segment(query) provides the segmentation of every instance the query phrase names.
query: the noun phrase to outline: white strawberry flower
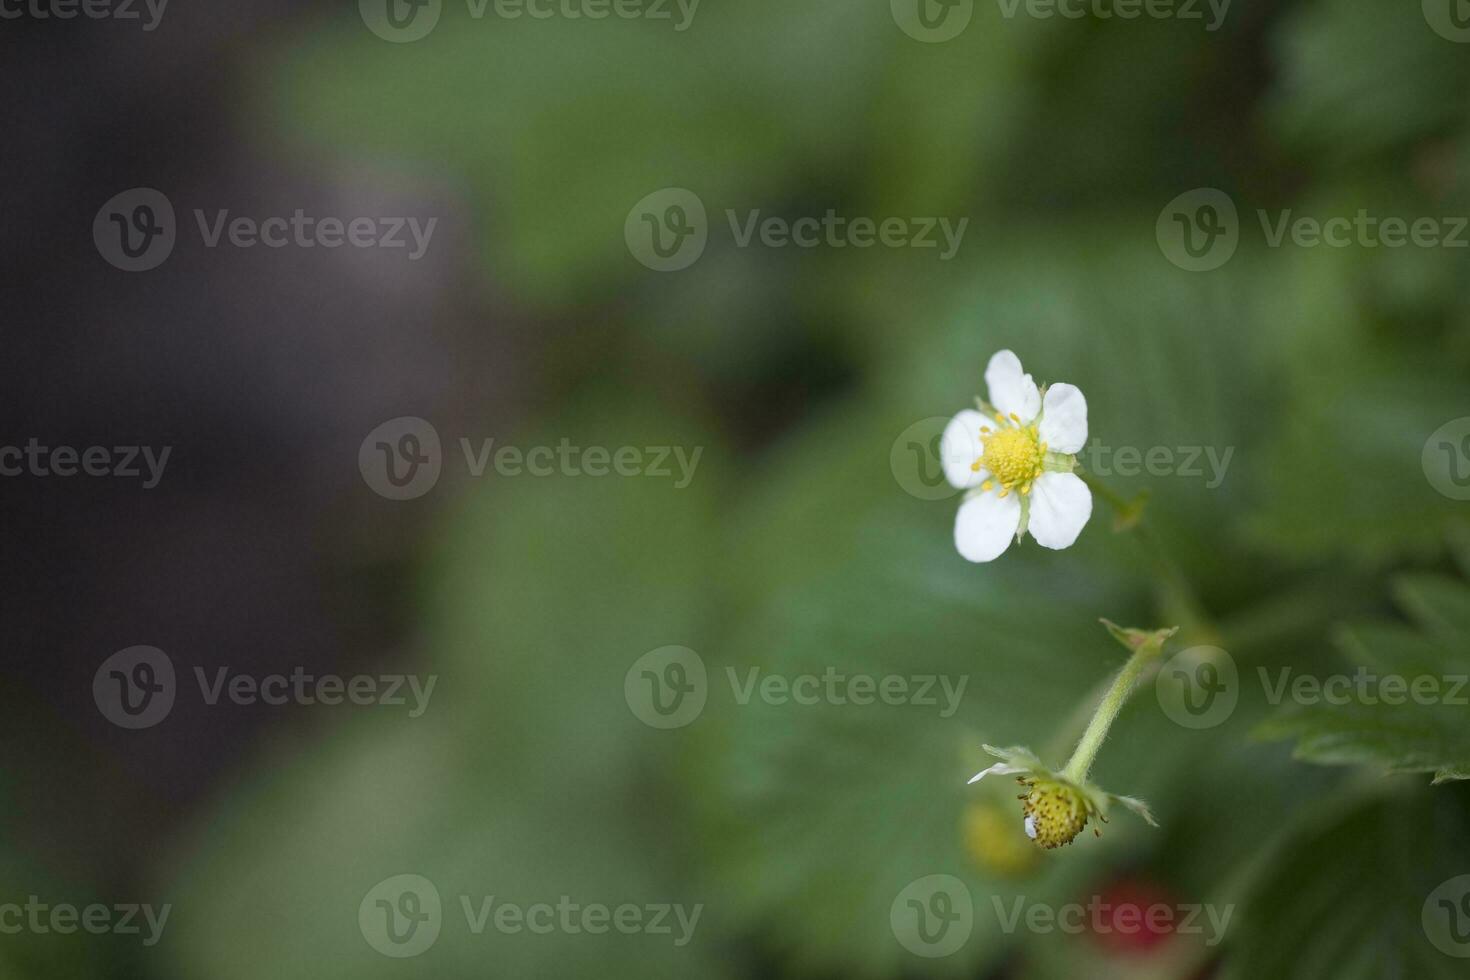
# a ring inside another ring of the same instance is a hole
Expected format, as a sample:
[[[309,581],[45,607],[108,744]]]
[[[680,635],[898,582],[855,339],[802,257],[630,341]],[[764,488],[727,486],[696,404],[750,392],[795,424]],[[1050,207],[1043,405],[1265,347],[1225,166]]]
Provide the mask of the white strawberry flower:
[[[954,534],[957,551],[970,562],[991,562],[1028,531],[1038,544],[1055,550],[1072,546],[1092,514],[1092,493],[1073,471],[1088,435],[1086,399],[1076,386],[1060,383],[1040,389],[1012,350],[1000,350],[990,360],[984,374],[990,401],[976,400],[981,411],[964,409],[949,422],[941,438],[941,460],[946,478],[953,486],[968,491],[957,515]]]

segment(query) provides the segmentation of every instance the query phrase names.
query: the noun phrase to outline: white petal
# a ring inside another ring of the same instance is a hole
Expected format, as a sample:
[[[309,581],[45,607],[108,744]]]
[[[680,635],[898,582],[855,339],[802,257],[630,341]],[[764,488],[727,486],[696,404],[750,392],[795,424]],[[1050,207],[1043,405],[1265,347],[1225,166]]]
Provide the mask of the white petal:
[[[957,513],[954,534],[957,550],[967,560],[973,562],[988,562],[1000,556],[1009,545],[1019,526],[1021,510],[1018,495],[1013,493],[1001,498],[998,491],[983,492],[964,502]]]
[[[991,357],[985,373],[990,403],[1004,415],[1016,414],[1024,424],[1031,422],[1039,412],[1041,404],[1040,393],[1032,376],[1024,372],[1019,358],[1010,350],[1001,350]]]
[[[1085,483],[1073,473],[1046,472],[1034,482],[1030,500],[1028,531],[1040,545],[1053,549],[1063,549],[1072,545],[1089,519],[1092,511],[1092,495]]]
[[[966,409],[958,413],[946,426],[941,439],[940,450],[941,462],[946,479],[951,485],[961,489],[967,489],[977,486],[990,475],[983,470],[975,471],[971,465],[981,456],[980,430],[981,426],[995,427],[995,423],[973,409]]]
[[[1039,429],[1040,440],[1047,444],[1049,450],[1070,455],[1079,452],[1086,443],[1088,432],[1086,400],[1081,391],[1071,384],[1060,383],[1049,386],[1044,398],[1044,409]]]

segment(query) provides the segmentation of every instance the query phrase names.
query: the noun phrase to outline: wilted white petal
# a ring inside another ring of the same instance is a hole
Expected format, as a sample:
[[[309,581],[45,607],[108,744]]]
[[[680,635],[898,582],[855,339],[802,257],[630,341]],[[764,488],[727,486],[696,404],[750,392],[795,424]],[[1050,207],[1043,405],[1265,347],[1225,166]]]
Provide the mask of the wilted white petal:
[[[1086,443],[1088,434],[1087,403],[1081,391],[1071,384],[1059,383],[1050,386],[1046,392],[1043,403],[1044,409],[1039,427],[1039,436],[1042,442],[1046,443],[1050,451],[1067,454],[1074,454],[1080,451]]]
[[[968,780],[968,784],[972,784],[990,775],[1009,775],[1028,771],[1026,767],[1013,765],[1002,762],[991,766],[975,775]]]
[[[990,755],[1004,760],[1009,763],[1029,769],[1042,770],[1044,769],[1039,759],[1030,749],[1023,746],[999,747],[983,743],[982,748]]]
[[[1151,826],[1159,826],[1147,804],[1142,800],[1132,797],[1109,794],[1109,799],[1113,802],[1121,804],[1143,819]]]
[[[1073,473],[1046,472],[1034,482],[1030,500],[1028,531],[1040,545],[1053,549],[1065,549],[1073,544],[1088,521],[1092,511],[1092,495],[1085,483]]]
[[[940,454],[944,475],[952,486],[962,489],[968,489],[980,485],[989,475],[985,470],[973,471],[972,466],[981,454],[980,431],[982,426],[995,427],[996,423],[986,419],[978,410],[966,409],[958,413],[945,427],[940,444]]]
[[[1006,775],[1037,771],[1043,768],[1039,760],[1029,749],[1019,746],[1002,748],[987,744],[982,746],[988,754],[1004,760],[975,775],[967,782],[974,783],[989,775]]]
[[[1031,375],[1025,373],[1018,357],[1011,350],[1000,350],[990,359],[984,375],[989,394],[989,400],[999,412],[1007,416],[1015,413],[1024,424],[1033,421],[1041,408],[1041,397],[1037,386]]]
[[[1003,498],[996,491],[978,494],[962,503],[957,513],[954,531],[955,546],[963,558],[972,562],[988,562],[998,557],[1007,549],[1019,526],[1021,510],[1018,494],[1010,494]]]

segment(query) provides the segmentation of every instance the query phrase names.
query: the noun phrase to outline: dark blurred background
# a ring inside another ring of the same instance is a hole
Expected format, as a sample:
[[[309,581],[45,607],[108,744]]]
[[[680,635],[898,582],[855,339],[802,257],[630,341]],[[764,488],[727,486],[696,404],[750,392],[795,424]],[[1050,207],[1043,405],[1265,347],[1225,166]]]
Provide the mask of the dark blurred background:
[[[1433,749],[1367,748],[1356,722],[1293,746],[1256,737],[1271,713],[1256,668],[1344,672],[1344,623],[1436,630],[1452,673],[1467,650],[1465,506],[1454,457],[1435,471],[1425,441],[1466,414],[1470,308],[1465,240],[1387,247],[1353,232],[1344,247],[1270,236],[1282,218],[1429,217],[1446,237],[1470,210],[1470,5],[1333,0],[1164,5],[1160,17],[1099,0],[1074,19],[1022,1],[747,0],[635,5],[595,20],[596,0],[541,6],[545,19],[455,2],[183,3],[60,20],[66,0],[0,0],[1,447],[168,447],[161,478],[10,473],[0,478],[4,762],[0,772],[0,902],[171,904],[161,940],[23,929],[0,936],[0,974],[17,977],[490,976],[1455,976],[1459,961],[1427,938],[1420,907],[1439,882],[1467,873],[1464,791],[1423,777],[1470,755],[1463,712],[1364,721]],[[1173,556],[1162,573],[1101,502],[1077,547],[1055,554],[1028,542],[992,565],[967,566],[950,543],[955,499],[901,461],[978,393],[987,357],[1009,346],[1041,380],[1075,382],[1089,397],[1093,438],[1108,446],[1230,449],[1232,463],[1216,486],[1179,472],[1113,478],[1120,495],[1149,490],[1147,519]],[[1235,715],[1206,730],[1181,729],[1146,689],[1125,712],[1098,768],[1107,786],[1152,800],[1163,829],[1125,823],[1043,861],[1012,847],[1020,812],[964,787],[983,741],[1066,748],[1078,704],[1121,662],[1096,618],[1184,627],[1179,643],[1223,646],[1245,677]],[[1004,931],[991,898],[1058,905],[1096,895],[1233,906],[1224,943]],[[739,703],[725,670],[969,677],[964,705],[950,718],[917,706]],[[468,929],[460,898],[703,906],[693,937]],[[292,216],[436,220],[421,256],[408,248],[209,245],[194,216]],[[262,676],[434,675],[427,707],[207,702],[194,673]],[[743,244],[733,226],[760,218],[967,219],[957,249]],[[697,447],[691,478],[474,470],[461,447]],[[975,897],[973,936],[945,956],[914,955],[889,920],[895,895],[929,874],[955,875]],[[419,956],[382,956],[357,913],[382,881],[422,874],[444,901],[440,938]],[[708,671],[708,705],[689,725],[664,731],[646,722],[627,681],[640,657],[669,646],[690,647]],[[108,657],[139,645],[164,651],[177,677],[173,708],[146,728],[119,725],[93,687]],[[168,199],[177,241],[151,267],[131,272],[95,228],[133,220],[139,187]],[[704,208],[703,250],[662,270],[640,228],[674,232],[674,187]],[[373,467],[381,440],[404,463],[433,429],[438,482],[399,490]],[[1175,213],[1234,229],[1199,255],[1171,236]]]

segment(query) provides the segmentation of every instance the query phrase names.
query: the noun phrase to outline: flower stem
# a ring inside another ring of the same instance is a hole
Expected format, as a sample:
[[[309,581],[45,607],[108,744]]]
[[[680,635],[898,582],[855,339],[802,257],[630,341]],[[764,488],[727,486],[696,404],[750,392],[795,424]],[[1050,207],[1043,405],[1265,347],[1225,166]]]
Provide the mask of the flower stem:
[[[1157,532],[1143,517],[1149,496],[1144,492],[1129,501],[1094,476],[1078,467],[1076,473],[1094,493],[1108,503],[1115,513],[1115,531],[1133,530],[1136,539],[1154,566],[1157,577],[1158,598],[1166,618],[1183,623],[1194,642],[1219,645],[1219,630],[1195,592],[1190,582]]]
[[[1164,637],[1157,634],[1136,644],[1130,658],[1116,676],[1102,699],[1062,773],[1065,778],[1075,783],[1084,782],[1113,722],[1130,695],[1139,677],[1162,650]]]

